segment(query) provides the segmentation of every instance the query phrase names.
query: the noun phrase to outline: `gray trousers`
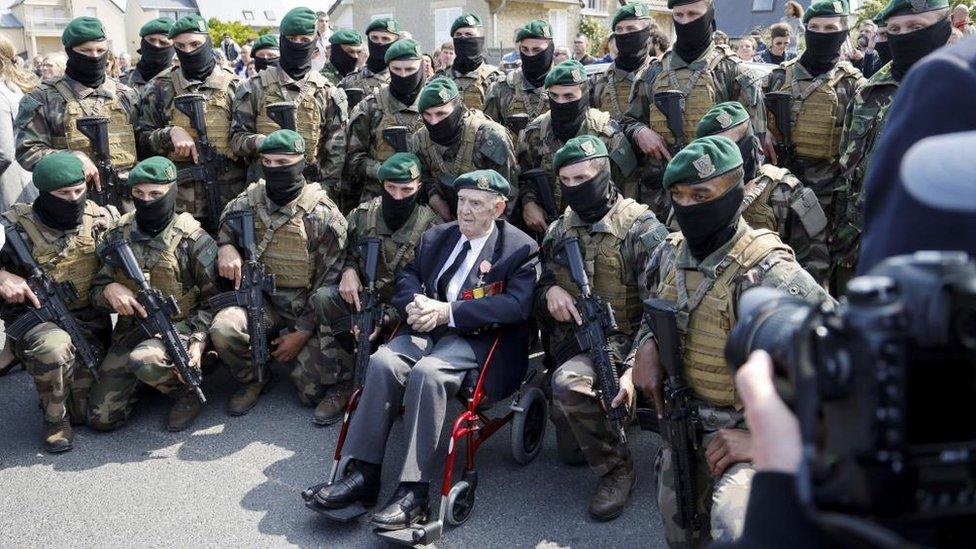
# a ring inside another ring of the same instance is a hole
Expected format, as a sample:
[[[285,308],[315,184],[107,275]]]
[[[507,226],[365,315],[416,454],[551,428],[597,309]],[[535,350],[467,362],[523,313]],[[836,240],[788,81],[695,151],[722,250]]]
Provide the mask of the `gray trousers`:
[[[401,335],[382,346],[371,356],[366,375],[364,390],[352,420],[343,453],[353,458],[380,465],[383,461],[388,434],[402,406],[405,437],[407,447],[399,476],[400,482],[428,481],[440,471],[438,456],[440,437],[449,400],[457,394],[467,370],[478,367],[474,353],[467,341],[450,333],[433,344],[430,338],[416,335]]]

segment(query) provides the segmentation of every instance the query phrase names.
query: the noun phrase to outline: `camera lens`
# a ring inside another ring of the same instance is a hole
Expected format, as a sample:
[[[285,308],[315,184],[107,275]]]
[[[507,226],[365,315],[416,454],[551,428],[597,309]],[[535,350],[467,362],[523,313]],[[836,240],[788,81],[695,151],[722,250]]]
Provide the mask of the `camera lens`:
[[[733,371],[743,364],[754,350],[761,349],[769,353],[778,367],[791,370],[791,356],[794,335],[799,329],[808,315],[811,308],[809,304],[783,291],[769,288],[758,287],[746,291],[740,300],[737,324],[730,334],[725,349],[725,359]]]

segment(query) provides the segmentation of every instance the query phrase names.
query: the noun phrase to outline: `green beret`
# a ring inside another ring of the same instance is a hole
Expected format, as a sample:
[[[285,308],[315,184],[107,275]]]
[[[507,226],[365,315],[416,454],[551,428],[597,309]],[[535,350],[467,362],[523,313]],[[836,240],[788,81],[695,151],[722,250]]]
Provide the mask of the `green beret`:
[[[278,35],[270,34],[266,34],[259,37],[254,43],[251,50],[252,56],[262,49],[279,49],[279,39]]]
[[[330,45],[347,45],[360,46],[363,42],[363,37],[359,32],[353,29],[344,28],[336,31],[330,36],[329,41]]]
[[[144,37],[148,35],[157,34],[161,34],[168,35],[174,23],[173,19],[166,17],[161,17],[151,20],[142,26],[139,32],[140,37]]]
[[[716,178],[742,165],[743,161],[739,149],[735,142],[725,136],[711,136],[696,139],[674,156],[668,164],[664,174],[663,183],[665,189],[675,184],[694,184]]]
[[[177,169],[174,163],[167,158],[160,156],[153,156],[140,162],[129,172],[128,185],[132,186],[145,183],[152,184],[170,184],[175,182],[177,178]]]
[[[748,122],[750,118],[749,114],[739,102],[735,101],[728,101],[713,106],[700,121],[697,127],[696,133],[696,137],[703,137],[718,134],[743,123]]]
[[[377,174],[377,179],[382,182],[410,182],[419,178],[421,174],[420,161],[418,157],[412,153],[402,152],[397,152],[381,164]]]
[[[571,139],[557,151],[553,158],[553,168],[554,172],[557,176],[560,169],[564,166],[573,164],[587,160],[608,156],[608,151],[602,140],[595,136],[589,135],[583,135]]]
[[[312,35],[316,34],[316,16],[314,11],[306,7],[296,7],[288,12],[284,17],[281,22],[279,31],[281,36],[306,35]]]
[[[456,178],[453,184],[455,191],[459,191],[462,189],[471,188],[496,193],[507,199],[508,199],[510,191],[510,185],[508,181],[496,171],[492,169],[485,169],[466,173]]]
[[[616,12],[612,20],[611,27],[611,31],[615,28],[616,24],[621,21],[634,19],[641,20],[649,20],[651,17],[651,10],[649,5],[644,3],[632,3],[619,8]]]
[[[887,5],[882,11],[878,13],[877,17],[883,24],[889,18],[893,16],[912,14],[916,14],[948,8],[949,4],[948,0],[890,0]]]
[[[547,89],[555,85],[564,85],[568,86],[577,85],[581,85],[587,81],[585,67],[579,62],[575,60],[568,60],[552,67],[545,79],[544,86]]]
[[[812,17],[823,17],[846,16],[850,14],[849,6],[847,0],[821,0],[813,3],[804,13],[803,18],[803,24],[807,24]]]
[[[70,152],[62,150],[44,156],[35,164],[33,172],[33,182],[38,191],[48,192],[77,185],[84,182],[85,177],[82,162],[77,156]]]
[[[372,31],[377,30],[397,34],[401,31],[401,26],[397,19],[390,17],[382,17],[373,20],[366,28],[365,34],[368,34]]]
[[[104,40],[106,36],[102,23],[99,19],[93,17],[83,16],[74,19],[68,24],[62,34],[62,44],[67,48],[71,48],[85,42],[96,40]]]
[[[519,42],[524,39],[529,38],[552,40],[553,36],[552,29],[548,22],[541,20],[534,20],[519,28],[516,32],[515,41]]]
[[[198,14],[191,14],[181,18],[173,25],[168,34],[169,38],[173,38],[181,34],[188,33],[209,33],[209,28],[206,21]]]
[[[473,13],[468,13],[462,15],[453,21],[450,32],[452,36],[459,28],[470,27],[475,28],[484,26],[479,16]]]
[[[422,59],[423,54],[419,43],[412,39],[401,39],[392,43],[387,50],[384,57],[384,61],[388,64],[392,61],[399,60],[413,60]]]
[[[429,108],[442,105],[447,103],[455,98],[459,95],[459,91],[454,81],[445,77],[438,77],[433,79],[424,86],[419,95],[418,100],[418,110],[422,112]]]
[[[273,132],[264,139],[258,149],[258,153],[299,154],[304,154],[306,151],[306,146],[304,138],[295,131],[285,129],[281,129]]]

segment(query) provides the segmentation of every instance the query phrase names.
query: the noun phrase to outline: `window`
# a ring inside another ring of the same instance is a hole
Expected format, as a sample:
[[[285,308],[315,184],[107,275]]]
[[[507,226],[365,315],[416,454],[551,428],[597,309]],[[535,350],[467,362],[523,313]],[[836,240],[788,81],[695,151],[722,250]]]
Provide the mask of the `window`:
[[[167,17],[175,21],[180,19],[184,15],[180,11],[174,10],[159,10],[159,17]]]
[[[265,10],[264,13],[265,18],[269,21],[273,21],[276,20],[276,16],[273,10]]]
[[[33,10],[33,18],[36,20],[41,20],[45,19],[45,12],[44,8],[35,7]]]
[[[451,36],[450,29],[455,19],[461,16],[462,12],[462,7],[434,9],[434,42],[436,47],[451,40]]]
[[[57,8],[53,10],[53,18],[56,19],[66,19],[65,10]]]
[[[253,11],[247,10],[243,10],[242,12],[244,20],[249,21],[253,21],[254,19],[254,15]]]
[[[584,0],[582,11],[585,14],[592,14],[607,15],[606,0]]]
[[[89,17],[97,17],[97,9],[94,7],[86,7],[85,10],[85,15]]]
[[[555,46],[564,46],[568,45],[567,35],[568,19],[566,10],[549,9],[549,20],[553,33],[553,41]]]
[[[774,0],[753,0],[753,4],[752,11],[756,12],[765,11],[773,11]]]

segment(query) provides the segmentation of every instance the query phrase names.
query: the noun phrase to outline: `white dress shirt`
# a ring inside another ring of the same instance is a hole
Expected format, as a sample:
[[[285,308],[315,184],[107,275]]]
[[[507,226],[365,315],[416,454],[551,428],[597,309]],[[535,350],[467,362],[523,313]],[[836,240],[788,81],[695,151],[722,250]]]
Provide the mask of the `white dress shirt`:
[[[481,252],[487,240],[496,229],[493,223],[491,229],[486,235],[472,239],[469,239],[462,234],[451,253],[444,263],[435,280],[436,285],[442,275],[453,262],[460,252],[464,242],[470,241],[470,248],[465,259],[455,273],[448,284],[445,296],[448,302],[456,301],[463,285]],[[453,306],[449,310],[449,326],[454,328]]]

